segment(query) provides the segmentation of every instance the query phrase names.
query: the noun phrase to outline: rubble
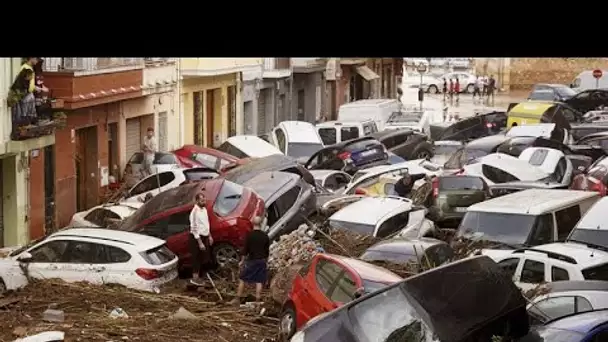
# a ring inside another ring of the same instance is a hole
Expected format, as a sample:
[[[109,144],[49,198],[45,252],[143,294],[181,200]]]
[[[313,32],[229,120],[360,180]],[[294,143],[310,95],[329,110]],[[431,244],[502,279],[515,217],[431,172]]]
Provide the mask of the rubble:
[[[301,225],[298,229],[289,234],[281,236],[278,241],[273,242],[270,248],[270,253],[268,261],[268,268],[272,271],[280,270],[288,268],[293,265],[303,264],[311,260],[314,255],[319,252],[323,252],[321,245],[306,233],[315,230],[315,228],[310,228],[306,225]]]
[[[328,253],[342,255],[357,258],[368,248],[374,244],[382,240],[382,239],[367,235],[361,235],[350,231],[335,229],[326,234],[318,232],[317,236],[318,240],[323,249]]]

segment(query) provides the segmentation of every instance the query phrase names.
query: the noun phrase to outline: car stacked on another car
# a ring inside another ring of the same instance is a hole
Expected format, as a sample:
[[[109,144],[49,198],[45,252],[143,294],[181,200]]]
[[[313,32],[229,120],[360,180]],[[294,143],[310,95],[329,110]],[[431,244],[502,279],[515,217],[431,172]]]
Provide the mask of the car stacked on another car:
[[[370,135],[383,144],[389,151],[406,160],[419,159],[430,159],[433,155],[432,145],[428,140],[426,135],[410,129],[405,129],[401,130],[387,130]]]
[[[374,138],[369,136],[353,139],[326,147],[315,153],[305,164],[306,168],[313,170],[318,169],[337,170],[341,170],[349,174],[354,174],[358,169],[379,165],[383,165],[388,164],[388,152],[383,144]]]

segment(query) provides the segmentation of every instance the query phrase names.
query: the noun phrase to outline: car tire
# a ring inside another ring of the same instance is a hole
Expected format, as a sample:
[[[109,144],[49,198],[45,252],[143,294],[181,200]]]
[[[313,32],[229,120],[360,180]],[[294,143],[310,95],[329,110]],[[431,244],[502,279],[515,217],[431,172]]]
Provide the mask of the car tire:
[[[296,330],[296,311],[294,305],[290,302],[285,305],[280,316],[280,321],[279,328],[280,334],[283,340],[287,341],[295,334]]]
[[[212,254],[213,260],[216,264],[221,266],[233,263],[234,264],[238,264],[239,260],[239,252],[237,248],[231,244],[227,243],[219,243],[213,245],[212,250]]]
[[[7,288],[2,278],[0,278],[0,297],[4,295],[7,291]]]
[[[419,159],[429,159],[434,156],[433,155],[432,149],[424,145],[420,145],[422,146],[419,146],[413,151],[411,160],[412,159],[414,160]]]
[[[466,92],[467,93],[472,94],[474,91],[474,85],[472,84],[468,84],[465,90]]]
[[[431,94],[437,94],[439,91],[438,87],[435,85],[430,85],[428,88],[427,92]]]

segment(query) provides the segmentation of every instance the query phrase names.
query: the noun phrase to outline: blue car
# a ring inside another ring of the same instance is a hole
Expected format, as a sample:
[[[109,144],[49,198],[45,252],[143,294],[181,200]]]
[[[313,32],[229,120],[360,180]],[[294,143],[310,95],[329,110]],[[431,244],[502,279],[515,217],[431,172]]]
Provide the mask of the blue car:
[[[565,317],[552,321],[537,329],[536,333],[541,337],[540,341],[567,342],[603,342],[608,341],[608,310],[599,310]]]

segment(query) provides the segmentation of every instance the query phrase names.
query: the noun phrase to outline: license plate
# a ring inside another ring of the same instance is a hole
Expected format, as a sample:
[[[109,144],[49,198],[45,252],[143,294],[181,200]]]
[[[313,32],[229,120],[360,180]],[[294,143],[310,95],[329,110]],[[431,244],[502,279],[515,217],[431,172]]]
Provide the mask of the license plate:
[[[453,209],[457,212],[465,212],[467,211],[467,207],[456,207]]]

